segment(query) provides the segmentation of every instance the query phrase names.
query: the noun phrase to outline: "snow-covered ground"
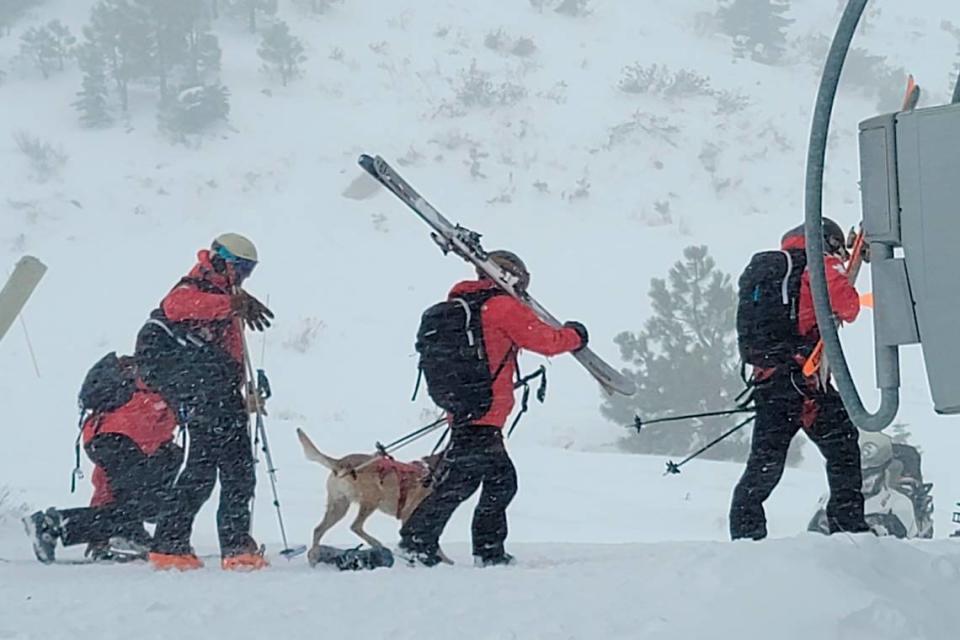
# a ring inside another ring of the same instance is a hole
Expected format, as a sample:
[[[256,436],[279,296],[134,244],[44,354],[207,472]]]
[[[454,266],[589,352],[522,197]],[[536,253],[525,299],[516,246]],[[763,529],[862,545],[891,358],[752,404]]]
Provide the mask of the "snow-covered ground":
[[[597,351],[616,362],[615,334],[640,328],[649,312],[649,278],[663,276],[687,244],[708,244],[721,269],[736,274],[754,250],[768,247],[801,218],[803,157],[818,68],[805,61],[805,38],[833,30],[837,2],[794,2],[790,64],[775,68],[732,58],[729,40],[713,34],[698,14],[714,10],[713,0],[597,0],[592,15],[575,19],[535,10],[521,0],[401,2],[347,0],[317,20],[303,17],[281,4],[293,32],[305,40],[310,57],[304,78],[284,89],[257,72],[256,40],[238,23],[217,23],[224,54],[223,79],[232,92],[231,129],[190,149],[163,141],[145,96],[135,96],[131,120],[99,133],[80,129],[69,105],[80,84],[75,68],[47,80],[10,64],[20,29],[55,15],[79,32],[92,0],[51,0],[0,42],[0,62],[9,70],[0,95],[0,262],[12,264],[23,252],[40,256],[51,268],[25,315],[41,370],[36,376],[19,327],[0,344],[0,384],[6,436],[0,449],[0,482],[15,503],[67,506],[87,501],[89,488],[68,495],[77,388],[88,366],[108,350],[129,351],[143,318],[215,233],[234,229],[254,237],[264,258],[249,286],[278,312],[274,330],[250,343],[258,364],[263,350],[275,391],[269,420],[288,532],[303,543],[322,512],[324,469],[304,461],[293,431],[299,425],[329,454],[363,451],[409,431],[432,415],[426,396],[409,403],[416,372],[412,343],[420,312],[470,270],[436,250],[422,225],[384,192],[359,202],[340,195],[358,174],[355,157],[363,151],[406,160],[403,174],[449,217],[483,232],[486,246],[514,248],[533,268],[532,290],[557,316],[585,321]],[[677,477],[662,477],[664,460],[619,454],[612,445],[622,430],[601,418],[597,388],[569,357],[549,360],[551,397],[525,417],[510,445],[520,472],[520,493],[511,511],[511,547],[522,561],[514,568],[481,572],[468,567],[469,511],[458,512],[444,540],[459,566],[429,571],[400,569],[346,576],[276,559],[272,570],[251,576],[224,575],[214,567],[186,576],[155,575],[142,567],[44,567],[36,564],[15,523],[0,524],[0,638],[101,637],[311,637],[352,632],[378,638],[810,638],[951,638],[959,622],[960,556],[949,539],[923,543],[801,535],[825,484],[813,449],[801,469],[790,469],[770,504],[772,540],[760,545],[726,543],[726,511],[739,466],[697,461]],[[940,21],[960,22],[953,0],[919,8],[878,0],[859,44],[918,75],[928,105],[944,100],[956,42]],[[951,419],[933,415],[918,349],[904,351],[904,420],[924,453],[924,473],[934,485],[937,536],[946,537],[960,481],[955,462],[960,440]],[[849,88],[840,97],[829,161],[827,212],[848,226],[858,219],[856,122],[877,112],[877,98]],[[713,97],[672,100],[618,91],[622,68],[635,62],[693,69],[719,90],[743,93],[750,106],[728,117],[717,116]],[[462,71],[474,62],[496,82],[523,85],[527,95],[515,105],[446,115]],[[36,184],[10,136],[22,129],[62,146],[70,158],[58,179]],[[864,321],[843,330],[861,387],[872,387],[870,326]],[[496,30],[533,39],[538,51],[523,59],[492,50],[483,41]],[[280,538],[261,478],[255,534],[276,551]],[[621,140],[610,133],[638,113],[667,119],[668,138],[638,129]],[[212,507],[199,517],[195,540],[202,553],[216,551]],[[396,523],[377,515],[370,530],[385,541],[395,538]],[[330,533],[332,544],[353,543],[344,526]],[[587,197],[570,197],[587,182]]]

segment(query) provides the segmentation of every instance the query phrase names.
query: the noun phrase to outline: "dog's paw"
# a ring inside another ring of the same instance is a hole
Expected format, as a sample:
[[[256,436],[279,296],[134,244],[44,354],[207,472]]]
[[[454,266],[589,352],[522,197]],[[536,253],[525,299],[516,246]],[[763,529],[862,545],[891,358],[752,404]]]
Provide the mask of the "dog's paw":
[[[309,550],[307,554],[307,558],[308,562],[311,567],[315,567],[319,562],[320,558],[319,557],[320,551],[318,547],[314,546]]]

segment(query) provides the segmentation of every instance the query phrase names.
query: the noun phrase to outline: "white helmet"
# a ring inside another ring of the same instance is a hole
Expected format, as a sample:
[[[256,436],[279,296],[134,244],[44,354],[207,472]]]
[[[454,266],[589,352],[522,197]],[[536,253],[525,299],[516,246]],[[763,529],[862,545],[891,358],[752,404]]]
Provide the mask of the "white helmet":
[[[213,242],[212,247],[216,253],[221,247],[237,258],[254,262],[258,262],[258,254],[255,245],[247,237],[234,233],[225,233],[218,236]]]
[[[885,466],[892,459],[893,455],[892,438],[884,433],[874,432],[867,432],[861,430],[859,436],[859,444],[861,456],[861,468],[868,469]]]

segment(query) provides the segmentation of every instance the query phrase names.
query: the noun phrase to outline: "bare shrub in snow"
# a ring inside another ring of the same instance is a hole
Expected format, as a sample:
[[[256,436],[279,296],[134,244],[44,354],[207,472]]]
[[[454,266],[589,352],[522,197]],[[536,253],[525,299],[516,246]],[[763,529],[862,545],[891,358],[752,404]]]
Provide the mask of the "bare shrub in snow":
[[[424,159],[424,155],[418,151],[415,147],[411,145],[403,156],[397,157],[397,163],[401,166],[410,166],[420,164]]]
[[[428,142],[435,144],[448,151],[455,151],[466,146],[476,147],[480,144],[468,134],[458,129],[450,129],[429,140]]]
[[[585,167],[583,177],[579,179],[572,190],[562,192],[561,197],[569,202],[585,199],[589,197],[592,185],[589,180],[588,171]]]
[[[586,16],[592,13],[590,6],[591,0],[563,0],[555,7],[555,12],[572,17],[579,17]]]
[[[307,353],[315,343],[320,334],[326,327],[325,323],[321,320],[317,318],[306,318],[300,322],[299,326],[283,343],[283,347],[302,354]]]
[[[469,167],[471,177],[474,179],[486,179],[487,175],[482,172],[481,165],[481,161],[489,158],[489,153],[480,150],[478,145],[470,146],[469,153],[469,159],[464,161],[464,164]]]
[[[502,187],[497,195],[487,200],[486,199],[487,204],[495,205],[498,204],[508,204],[512,203],[516,190],[512,171],[509,175],[509,181],[507,186]]]
[[[537,51],[536,45],[532,38],[524,36],[515,38],[507,35],[502,28],[496,31],[492,31],[485,36],[484,43],[486,47],[499,53],[525,58],[534,55]]]
[[[624,68],[622,77],[618,85],[621,91],[639,94],[651,94],[671,100],[699,96],[714,96],[714,91],[711,87],[709,78],[687,69],[681,69],[676,72],[672,72],[665,66],[654,64],[646,67],[637,62]]]
[[[388,220],[387,216],[382,213],[375,213],[371,215],[371,219],[374,229],[379,232],[384,233],[389,233],[389,228],[387,224]]]
[[[557,104],[563,104],[567,102],[567,91],[568,87],[567,83],[563,81],[559,81],[548,90],[539,92],[536,95],[541,98],[548,100]]]
[[[733,92],[725,90],[714,92],[714,97],[716,101],[715,115],[725,116],[737,113],[749,107],[751,103],[751,99],[747,96],[739,92]]]
[[[494,82],[490,73],[479,69],[474,59],[469,68],[461,71],[460,77],[455,89],[457,103],[469,109],[474,108],[488,108],[498,106],[508,106],[516,104],[526,96],[526,89],[520,85],[508,82],[498,83]]]
[[[672,124],[669,118],[648,113],[641,109],[637,109],[629,120],[611,127],[608,133],[608,141],[603,147],[608,150],[626,141],[639,132],[667,143],[671,146],[677,147],[676,136],[681,132],[680,128]]]
[[[13,137],[18,149],[24,154],[29,161],[34,177],[38,182],[45,182],[58,175],[69,158],[62,148],[39,138],[23,130],[14,132]]]

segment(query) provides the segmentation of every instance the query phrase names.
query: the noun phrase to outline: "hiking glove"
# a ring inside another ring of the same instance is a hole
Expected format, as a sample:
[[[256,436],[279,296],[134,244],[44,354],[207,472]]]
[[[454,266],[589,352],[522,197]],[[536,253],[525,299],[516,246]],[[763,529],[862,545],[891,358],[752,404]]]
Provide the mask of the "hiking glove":
[[[247,325],[251,330],[262,331],[266,328],[271,326],[270,320],[274,318],[273,312],[262,303],[251,295],[243,291],[241,291],[231,297],[231,307],[236,315],[243,319]]]
[[[577,351],[586,347],[589,340],[589,335],[587,329],[582,323],[575,321],[566,321],[563,326],[574,330],[578,334],[581,339],[581,344]]]

